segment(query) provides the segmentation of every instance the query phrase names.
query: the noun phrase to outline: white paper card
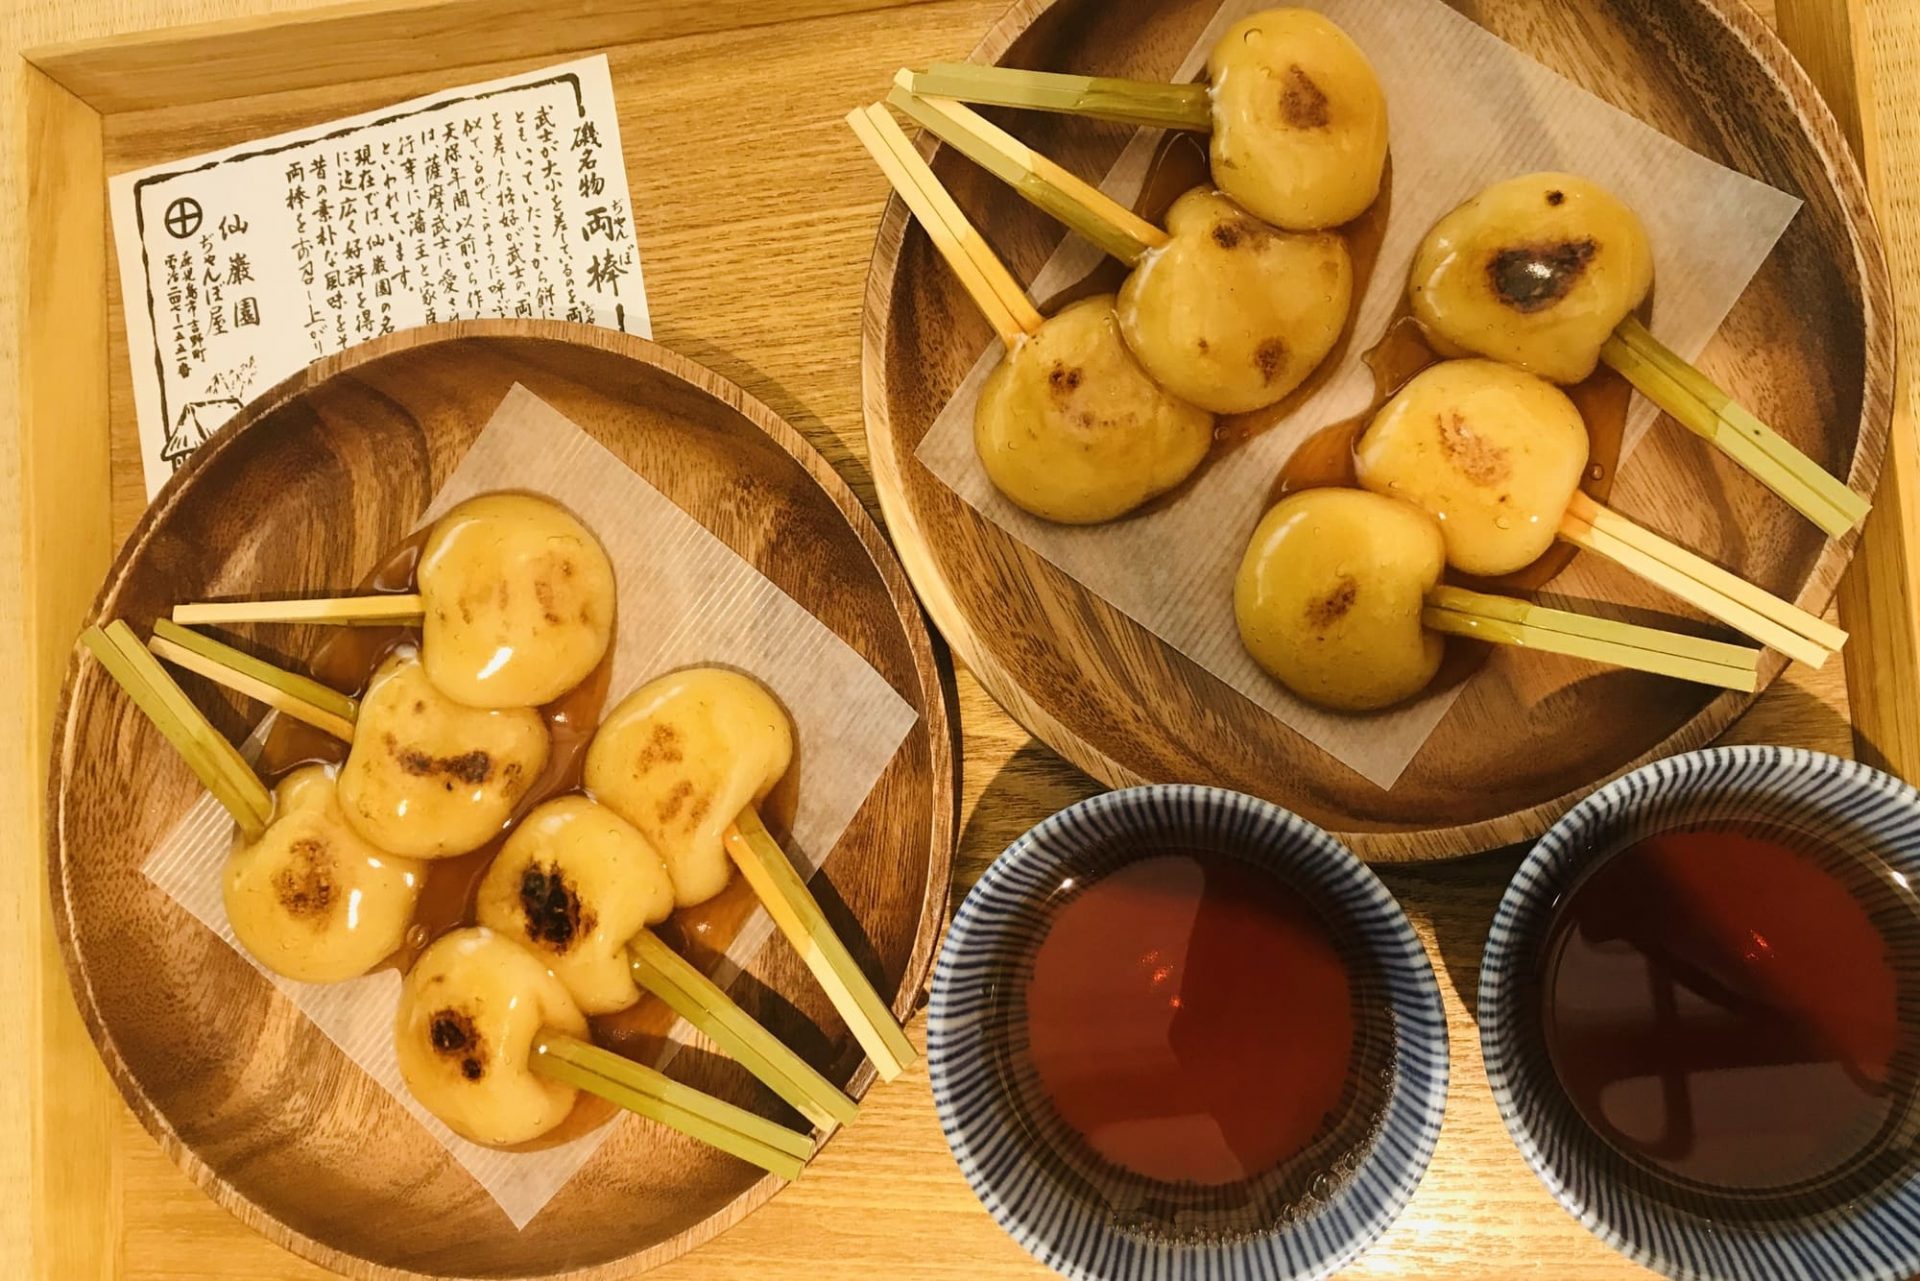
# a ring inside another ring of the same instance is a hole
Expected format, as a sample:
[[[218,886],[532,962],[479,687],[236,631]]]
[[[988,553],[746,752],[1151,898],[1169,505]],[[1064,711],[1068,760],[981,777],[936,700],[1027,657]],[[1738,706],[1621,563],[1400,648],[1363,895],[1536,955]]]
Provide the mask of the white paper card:
[[[146,485],[150,497],[197,447],[250,398],[318,358],[383,334],[438,321],[484,317],[539,317],[591,323],[652,336],[608,64],[601,55],[482,84],[451,89],[376,111],[113,177],[109,190]]]
[[[1389,96],[1392,212],[1376,266],[1357,305],[1355,335],[1344,362],[1302,405],[1258,438],[1207,468],[1194,484],[1158,511],[1105,526],[1077,528],[1048,524],[1021,511],[995,492],[973,452],[972,419],[981,386],[1002,355],[998,344],[983,353],[923,439],[916,457],[966,502],[1094,592],[1375,785],[1390,789],[1465,686],[1459,685],[1383,713],[1361,716],[1325,712],[1295,698],[1257,667],[1240,644],[1231,605],[1233,576],[1281,463],[1313,431],[1365,410],[1372,393],[1372,375],[1359,360],[1399,307],[1415,248],[1438,218],[1493,181],[1538,170],[1567,170],[1588,176],[1622,196],[1648,226],[1656,257],[1655,331],[1676,351],[1691,358],[1705,346],[1798,209],[1800,200],[1708,160],[1550,71],[1438,0],[1309,0],[1363,47]],[[1046,261],[1030,289],[1043,302],[1086,276],[1101,261],[1098,249],[1071,237]],[[1137,199],[1160,134],[1143,130],[1133,138],[1101,186],[1124,204]],[[1268,5],[1268,0],[1226,0],[1174,78],[1185,82],[1202,75],[1208,52],[1226,26]],[[1641,402],[1628,422],[1627,451],[1655,413]],[[1567,573],[1556,589],[1582,581]]]
[[[567,506],[601,537],[614,567],[623,623],[641,617],[676,620],[674,627],[618,626],[607,707],[655,675],[695,664],[729,666],[751,674],[771,689],[793,716],[797,759],[833,764],[807,771],[787,849],[809,876],[832,850],[917,720],[917,713],[857,652],[725,544],[550,405],[516,385],[433,500],[421,524],[468,496],[503,489],[543,494]],[[493,1197],[517,1228],[525,1226],[587,1161],[619,1124],[640,1123],[624,1114],[582,1137],[541,1151],[512,1154],[476,1145],[457,1136],[416,1102],[400,1077],[392,1036],[400,979],[391,969],[332,986],[297,983],[260,970],[276,987],[414,1116]],[[220,890],[222,868],[231,848],[233,823],[210,795],[203,794],[149,856],[142,873],[245,957],[228,924]],[[773,927],[764,909],[756,908],[734,939],[713,978],[724,987],[770,938]],[[676,1024],[662,1064],[697,1035],[683,1021]]]

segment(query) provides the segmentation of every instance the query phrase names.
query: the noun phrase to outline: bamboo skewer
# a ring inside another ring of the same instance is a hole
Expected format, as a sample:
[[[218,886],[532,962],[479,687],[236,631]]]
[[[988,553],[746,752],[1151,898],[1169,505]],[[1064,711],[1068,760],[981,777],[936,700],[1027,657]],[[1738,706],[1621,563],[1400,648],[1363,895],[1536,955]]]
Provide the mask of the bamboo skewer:
[[[164,670],[143,648],[123,621],[115,620],[104,627],[90,626],[79,639],[112,678],[185,760],[199,780],[227,811],[249,841],[259,839],[272,815],[272,795],[237,750],[219,733]]]
[[[831,927],[815,899],[751,805],[738,814],[725,833],[726,850],[778,926],[818,980],[884,1080],[893,1080],[915,1062],[919,1056],[897,1021]]]
[[[854,1119],[858,1106],[763,1028],[714,984],[650,932],[644,931],[628,944],[635,980],[700,1030],[812,1122],[825,1128]],[[193,639],[183,643],[156,636],[154,650],[171,661],[192,660],[195,672],[251,698],[257,689],[273,696],[268,705],[351,744],[359,705],[324,686],[246,655],[244,670],[231,667],[209,654],[240,652],[188,632]],[[304,701],[302,685],[310,685],[325,699],[345,700],[350,714],[339,716],[337,702],[326,710]]]
[[[1006,346],[1012,348],[1044,322],[1029,298],[963,214],[893,118],[877,104],[851,111],[845,119],[961,281],[963,287]]]
[[[1432,630],[1502,644],[1535,649],[1749,693],[1757,689],[1759,650],[1531,604],[1515,599],[1442,586],[1429,593],[1421,622]]]
[[[1583,492],[1576,492],[1568,510],[1575,518],[1659,557],[1689,575],[1829,650],[1841,649],[1849,638],[1844,630],[1758,587],[1686,549],[1672,543],[1617,512],[1602,505]]]
[[[650,931],[643,931],[628,943],[632,970],[638,984],[655,995],[824,1132],[855,1120],[859,1106],[824,1078],[779,1039],[756,1022],[704,974]]]
[[[1128,266],[1135,266],[1149,250],[1166,244],[1169,235],[1045,156],[1035,152],[973,110],[952,100],[920,96],[912,89],[913,73],[903,69],[897,76],[887,101],[1013,188],[1018,194]]]
[[[358,701],[310,678],[285,671],[248,654],[165,619],[156,620],[148,646],[155,656],[209,679],[345,741],[351,739]]]
[[[749,1162],[790,1181],[798,1177],[814,1148],[810,1139],[738,1107],[672,1080],[663,1074],[573,1036],[544,1028],[532,1049],[529,1066],[535,1073],[583,1090]]]
[[[1797,449],[1698,370],[1660,343],[1637,318],[1629,317],[1618,326],[1602,350],[1602,358],[1669,415],[1717,447],[1827,533],[1837,537],[1862,523],[1871,503]]]
[[[1847,641],[1846,632],[1670,542],[1577,491],[1558,532],[1576,545],[1603,555],[1715,618],[1801,662],[1817,668]]]
[[[1206,84],[1163,84],[1112,77],[1081,76],[975,64],[941,62],[919,72],[909,72],[911,92],[926,96],[951,98],[958,101],[1076,115],[1119,123],[1209,133],[1213,127],[1211,89]]]
[[[222,601],[177,605],[172,612],[172,622],[184,625],[223,625],[239,623],[276,622],[333,625],[411,625],[419,622],[425,612],[421,596],[416,593],[377,593],[357,596],[309,599]]]

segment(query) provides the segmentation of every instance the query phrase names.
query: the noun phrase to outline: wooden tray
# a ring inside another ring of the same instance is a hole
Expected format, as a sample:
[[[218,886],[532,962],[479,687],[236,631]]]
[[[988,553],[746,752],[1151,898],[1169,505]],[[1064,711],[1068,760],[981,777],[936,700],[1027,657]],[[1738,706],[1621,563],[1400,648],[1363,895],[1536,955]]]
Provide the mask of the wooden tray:
[[[253,401],[168,483],[122,549],[95,606],[95,621],[123,618],[140,634],[179,600],[318,594],[361,579],[406,534],[510,389],[523,385],[633,468],[858,651],[919,715],[813,884],[840,932],[901,1018],[913,1011],[945,921],[956,812],[957,762],[943,674],[903,573],[857,500],[814,450],[766,408],[703,368],[642,338],[560,322],[493,319],[404,331],[318,362]],[[201,787],[91,657],[76,652],[57,724],[48,847],[56,929],[83,1017],[127,1102],[181,1168],[250,1225],[298,1253],[349,1273],[398,1278],[475,1274],[610,1276],[673,1258],[768,1200],[784,1182],[659,1127],[623,1125],[526,1228],[516,1230],[449,1154],[260,974],[139,872]],[[735,993],[748,1012],[858,1098],[874,1080],[874,1071],[794,951],[777,943],[762,950]],[[674,1075],[749,1107],[762,1091],[729,1059],[684,1055]],[[185,685],[233,739],[258,712],[192,679]],[[320,641],[313,628],[251,628],[264,651],[294,662]],[[649,603],[622,601],[623,625],[647,626]],[[360,1135],[385,1135],[370,1152]]]
[[[0,776],[0,803],[18,848],[38,849],[51,718],[71,642],[115,551],[144,508],[102,195],[104,176],[603,47],[611,59],[657,336],[743,387],[809,438],[872,510],[874,486],[864,440],[858,360],[862,289],[887,188],[839,117],[883,95],[895,66],[964,56],[1005,10],[1005,0],[576,0],[369,0],[329,10],[325,0],[276,0],[274,15],[128,35],[132,26],[207,21],[258,8],[245,0],[77,0],[22,9],[12,29],[33,60],[0,83],[24,93],[13,119],[31,179],[0,228],[25,294],[23,310],[0,309],[0,330],[21,344],[22,516],[29,536],[3,602],[26,626],[0,630],[0,665],[25,677],[5,686],[27,726]],[[120,1100],[78,1016],[52,936],[40,859],[0,860],[0,904],[20,926],[0,940],[13,1070],[0,1075],[0,1120],[18,1140],[0,1150],[6,1230],[0,1232],[0,1275],[67,1281],[324,1281],[333,1274],[256,1235],[183,1176]],[[1443,976],[1455,1083],[1434,1164],[1404,1215],[1342,1278],[1420,1277],[1443,1281],[1538,1275],[1562,1281],[1618,1281],[1643,1276],[1557,1208],[1513,1148],[1483,1087],[1471,1001],[1479,954],[1512,854],[1385,870]],[[980,1209],[950,1159],[919,1071],[866,1095],[861,1121],[827,1148],[801,1183],[696,1251],[647,1275],[666,1281],[755,1281],[822,1274],[941,1281],[960,1276],[1047,1277]],[[1874,518],[1842,589],[1842,619],[1855,634],[1849,670],[1789,671],[1724,737],[1861,753],[1920,778],[1920,713],[1908,555],[1916,495],[1912,433],[1898,424]],[[1903,280],[1909,333],[1920,333],[1920,148],[1901,122],[1920,109],[1920,9],[1858,0],[1755,0],[1813,69],[1858,145],[1886,146],[1881,206]],[[1012,721],[964,670],[957,681],[967,753],[956,892],[1032,821],[1099,788]]]
[[[865,362],[869,439],[889,528],[943,635],[1001,702],[1042,739],[1106,783],[1206,782],[1265,796],[1335,831],[1372,860],[1452,858],[1535,836],[1598,783],[1649,760],[1710,742],[1754,697],[1514,650],[1494,654],[1389,791],[1361,778],[961,501],[913,456],[940,408],[992,337],[958,283],[896,197],[883,222],[869,285]],[[1880,473],[1894,390],[1890,286],[1861,180],[1832,117],[1783,47],[1739,0],[1457,0],[1455,6],[1523,52],[1703,153],[1807,200],[1706,353],[1707,371],[1778,424],[1820,464],[1870,493]],[[1818,613],[1830,603],[1857,536],[1830,539],[1698,440],[1673,425],[1647,433],[1617,504],[1770,590]],[[1164,81],[1218,8],[1218,0],[1019,0],[974,50],[974,61]],[[1060,235],[1057,224],[945,146],[932,155],[937,172],[1019,276],[1028,280]],[[999,116],[1027,142],[1085,176],[1105,173],[1129,131],[1036,112]],[[1221,539],[1245,538],[1238,511],[1216,531]],[[1763,685],[1785,666],[1771,653],[1762,666]]]

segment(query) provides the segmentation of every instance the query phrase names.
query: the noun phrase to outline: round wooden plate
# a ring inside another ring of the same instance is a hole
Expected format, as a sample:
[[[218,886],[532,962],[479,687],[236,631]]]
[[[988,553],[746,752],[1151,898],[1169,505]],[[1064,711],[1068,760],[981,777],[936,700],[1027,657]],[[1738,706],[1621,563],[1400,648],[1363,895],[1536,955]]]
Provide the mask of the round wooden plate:
[[[239,594],[317,593],[357,581],[408,529],[514,382],[522,383],[612,450],[860,652],[920,717],[814,884],[841,933],[903,1017],[917,1002],[943,925],[956,820],[957,766],[948,683],[905,577],[854,494],[797,432],[735,386],[667,349],[614,332],[555,323],[498,321],[442,326],[396,335],[321,362],[257,399],[169,484],[122,549],[96,605],[97,618],[126,618],[139,632],[174,602]],[[623,1277],[676,1256],[735,1222],[779,1190],[779,1180],[652,1124],[627,1123],[522,1232],[407,1113],[239,956],[141,876],[143,859],[200,790],[185,766],[90,659],[74,661],[56,732],[49,857],[56,928],[79,1007],[125,1100],[172,1158],[219,1202],[274,1241],[331,1268],[359,1277]],[[776,941],[734,989],[750,1012],[858,1096],[873,1072],[793,951]],[[683,1053],[674,1073],[740,1103],[760,1093],[741,1070],[717,1056]],[[197,682],[190,686],[224,731],[239,736],[252,716]],[[308,652],[313,634],[260,630],[265,646],[291,656]]]
[[[1652,758],[1709,742],[1753,697],[1561,663],[1564,680],[1474,681],[1391,791],[1366,782],[1040,558],[949,492],[913,455],[937,413],[992,335],[897,197],[880,225],[866,296],[863,365],[867,433],[879,495],[896,546],[937,626],[990,692],[1034,733],[1105,783],[1206,782],[1265,796],[1334,831],[1373,860],[1444,859],[1534,837],[1592,787]],[[1893,339],[1888,282],[1862,184],[1831,115],[1782,45],[1739,0],[1450,0],[1454,7],[1540,62],[1709,157],[1805,198],[1800,212],[1721,330],[1715,369],[1735,393],[1765,385],[1775,424],[1823,465],[1870,493],[1883,457],[1891,402]],[[1671,424],[1646,435],[1659,466],[1636,468],[1633,510],[1689,513],[1691,545],[1816,613],[1828,606],[1856,537],[1831,540]],[[1220,0],[1019,0],[973,52],[973,61],[1165,80],[1192,46]],[[944,146],[933,153],[936,170],[1017,274],[1029,280],[1060,237],[1054,223]],[[1129,131],[1040,113],[1000,113],[996,119],[1085,176],[1105,173]],[[1782,664],[1771,654],[1761,674],[1769,680]]]

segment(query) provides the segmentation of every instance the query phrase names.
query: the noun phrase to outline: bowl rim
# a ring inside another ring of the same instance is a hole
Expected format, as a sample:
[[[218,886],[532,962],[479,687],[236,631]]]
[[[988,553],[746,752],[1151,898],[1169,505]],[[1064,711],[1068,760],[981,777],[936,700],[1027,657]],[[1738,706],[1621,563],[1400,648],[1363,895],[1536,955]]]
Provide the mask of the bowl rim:
[[[1482,956],[1475,1005],[1485,1075],[1503,1124],[1523,1159],[1557,1202],[1584,1228],[1625,1258],[1677,1281],[1790,1281],[1814,1274],[1832,1281],[1902,1281],[1920,1271],[1920,1230],[1909,1232],[1902,1249],[1861,1251],[1853,1237],[1847,1250],[1832,1249],[1839,1220],[1828,1216],[1814,1229],[1762,1235],[1742,1225],[1709,1225],[1690,1246],[1691,1227],[1671,1224],[1671,1211],[1627,1187],[1611,1187],[1613,1203],[1596,1205],[1562,1171],[1558,1145],[1547,1144],[1516,1096],[1517,1085],[1525,1076],[1512,1043],[1512,1029],[1524,1016],[1513,1008],[1516,973],[1531,962],[1515,941],[1517,929],[1551,914],[1559,890],[1588,864],[1577,843],[1586,832],[1632,811],[1653,786],[1672,787],[1720,770],[1744,771],[1728,779],[1711,778],[1712,789],[1749,794],[1772,778],[1819,779],[1834,788],[1826,797],[1874,798],[1920,816],[1920,792],[1896,777],[1854,760],[1801,748],[1766,745],[1737,745],[1694,751],[1650,763],[1607,784],[1568,811],[1525,856],[1500,898]],[[1920,1157],[1902,1185],[1877,1190],[1869,1205],[1883,1205],[1894,1194],[1920,1204]],[[1782,1264],[1738,1247],[1746,1242],[1799,1256]],[[1717,1270],[1694,1261],[1718,1255],[1728,1266]],[[1920,875],[1920,848],[1904,858]]]
[[[958,692],[946,648],[935,644],[924,613],[890,544],[847,483],[797,429],[746,390],[697,361],[648,338],[578,322],[505,318],[446,322],[398,331],[317,360],[254,397],[198,449],[153,498],[115,555],[80,629],[111,614],[130,562],[145,551],[182,500],[190,480],[265,418],[321,383],[397,353],[444,343],[506,340],[590,347],[655,369],[746,420],[802,469],[855,533],[892,601],[911,655],[921,701],[920,717],[908,736],[923,732],[928,740],[931,804],[926,887],[902,979],[888,1003],[897,1018],[909,1017],[925,988],[946,926],[961,795]],[[208,1197],[269,1241],[325,1268],[368,1281],[517,1281],[503,1273],[464,1279],[453,1273],[421,1271],[374,1262],[295,1229],[242,1192],[184,1141],[126,1061],[95,1000],[91,975],[76,935],[73,881],[66,865],[65,783],[74,763],[72,704],[80,676],[94,660],[76,644],[68,662],[52,727],[45,797],[45,872],[55,935],[70,992],[81,1018],[121,1098],[165,1154]],[[623,1258],[554,1272],[520,1274],[520,1281],[617,1281],[676,1259],[733,1226],[785,1188],[772,1174],[759,1178],[719,1210],[671,1237]],[[858,1101],[878,1077],[864,1057],[845,1088]]]
[[[890,194],[876,229],[864,293],[861,350],[863,418],[877,497],[896,551],[944,641],[1010,716],[1069,761],[1111,787],[1124,788],[1158,782],[1117,761],[1032,697],[1013,670],[972,627],[948,584],[904,477],[918,460],[896,448],[887,368],[892,339],[887,319],[912,218],[903,200]],[[1772,91],[1789,103],[1845,214],[1847,241],[1860,287],[1864,358],[1860,430],[1849,479],[1872,493],[1884,464],[1897,388],[1895,373],[1896,321],[1888,263],[1859,163],[1823,94],[1777,33],[1742,0],[1668,0],[1703,11],[1741,45]],[[1752,693],[1725,691],[1665,738],[1609,773],[1530,806],[1450,826],[1386,830],[1331,830],[1369,863],[1446,861],[1536,839],[1590,791],[1654,761],[1704,746],[1716,738],[1763,693],[1771,678]],[[1075,0],[1013,0],[966,57],[968,62],[998,64],[1028,28],[1052,8]],[[1818,614],[1832,602],[1862,532],[1857,528],[1824,544],[1795,603]]]
[[[1011,843],[992,863],[960,905],[935,967],[927,1030],[929,1078],[943,1135],[971,1190],[1004,1231],[1040,1262],[1070,1278],[1098,1281],[1136,1275],[1236,1275],[1245,1262],[1258,1274],[1309,1280],[1336,1272],[1378,1239],[1404,1210],[1432,1160],[1446,1104],[1450,1074],[1449,1029],[1432,961],[1404,910],[1372,869],[1328,832],[1270,801],[1226,789],[1194,784],[1155,784],[1100,793],[1050,815]],[[1021,1189],[1004,1196],[1002,1182],[986,1171],[972,1141],[975,1126],[1004,1102],[1005,1092],[990,1088],[965,1101],[956,1096],[980,1074],[976,1059],[985,1053],[980,1019],[954,1007],[966,1001],[955,989],[975,976],[961,973],[962,957],[1014,920],[999,900],[1030,903],[1034,889],[1018,883],[1087,833],[1097,837],[1131,821],[1169,817],[1175,806],[1191,816],[1196,809],[1254,829],[1282,860],[1294,861],[1304,849],[1321,861],[1315,879],[1357,892],[1375,918],[1356,933],[1370,955],[1395,963],[1399,992],[1388,997],[1395,1030],[1395,1079],[1379,1129],[1354,1174],[1317,1212],[1285,1228],[1220,1244],[1166,1246],[1134,1256],[1135,1273],[1102,1270],[1128,1261],[1103,1252],[1102,1243],[1132,1241],[1098,1226],[1071,1225],[1052,1220],[1036,1227],[1020,1211]],[[1370,1168],[1391,1184],[1370,1212],[1332,1217]],[[1429,1060],[1424,1086],[1400,1069],[1407,1044],[1417,1044]],[[1078,1226],[1074,1242],[1063,1249],[1052,1236],[1068,1226]]]

